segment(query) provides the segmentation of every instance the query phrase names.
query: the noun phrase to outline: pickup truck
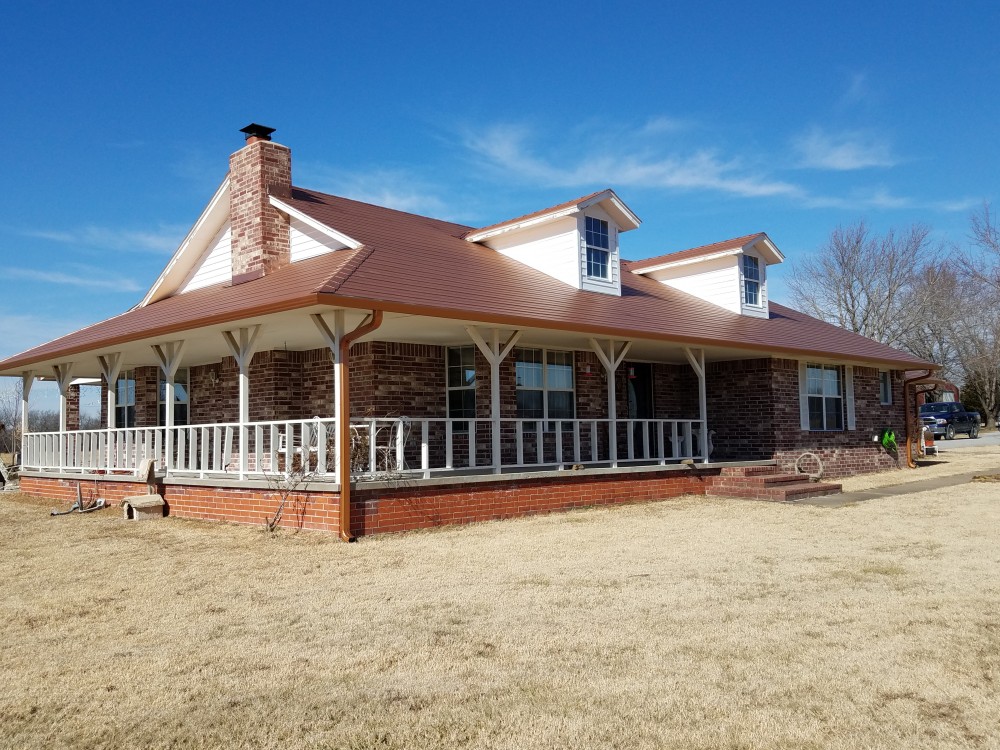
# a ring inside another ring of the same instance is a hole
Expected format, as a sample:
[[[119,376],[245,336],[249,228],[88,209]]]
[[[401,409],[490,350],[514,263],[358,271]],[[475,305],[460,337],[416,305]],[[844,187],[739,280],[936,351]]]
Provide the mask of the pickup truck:
[[[922,423],[934,434],[935,438],[942,436],[949,440],[954,439],[956,433],[965,433],[971,438],[978,438],[980,430],[980,416],[978,412],[966,410],[962,403],[956,402],[932,402],[921,405],[919,411]]]

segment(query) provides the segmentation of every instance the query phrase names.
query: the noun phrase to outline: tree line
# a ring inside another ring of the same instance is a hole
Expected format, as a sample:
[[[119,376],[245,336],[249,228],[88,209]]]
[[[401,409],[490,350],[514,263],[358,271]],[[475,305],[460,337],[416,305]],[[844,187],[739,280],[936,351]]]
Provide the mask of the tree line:
[[[794,308],[942,366],[942,377],[960,386],[965,404],[979,410],[986,424],[994,424],[1000,404],[1000,233],[993,210],[988,202],[970,217],[968,247],[947,246],[932,241],[930,228],[917,223],[901,231],[892,229],[880,235],[863,220],[835,229],[816,256],[795,262],[789,284]]]

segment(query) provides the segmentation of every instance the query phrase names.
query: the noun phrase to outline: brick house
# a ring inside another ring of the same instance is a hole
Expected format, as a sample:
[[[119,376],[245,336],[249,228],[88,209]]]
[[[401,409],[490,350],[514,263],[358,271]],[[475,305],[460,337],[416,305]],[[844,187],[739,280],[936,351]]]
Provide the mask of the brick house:
[[[899,459],[872,439],[884,428],[905,429],[904,371],[935,366],[769,301],[766,270],[784,257],[763,232],[637,262],[620,258],[620,236],[641,222],[611,189],[486,227],[464,226],[292,187],[290,149],[271,141],[271,129],[250,125],[245,146],[230,157],[229,173],[142,302],[130,311],[0,362],[0,375],[22,376],[25,401],[35,378],[54,378],[61,392],[60,431],[24,435],[21,485],[31,493],[72,498],[80,481],[100,483],[102,496],[113,500],[139,490],[132,473],[144,458],[153,458],[170,514],[258,523],[274,504],[273,477],[301,471],[307,480],[286,523],[352,535],[523,514],[573,506],[702,492],[728,467],[793,469],[805,452],[829,477],[898,466]],[[101,382],[104,429],[81,431],[78,423],[80,382]]]

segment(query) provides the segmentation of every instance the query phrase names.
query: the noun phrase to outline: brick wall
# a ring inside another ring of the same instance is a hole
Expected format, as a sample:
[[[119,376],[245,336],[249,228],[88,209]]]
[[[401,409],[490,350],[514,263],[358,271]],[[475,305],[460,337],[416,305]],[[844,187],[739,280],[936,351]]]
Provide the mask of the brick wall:
[[[291,187],[291,155],[287,147],[268,141],[258,141],[249,144],[230,157],[230,208],[232,247],[232,276],[236,279],[248,275],[252,278],[287,263],[290,256],[288,218],[269,203],[268,186],[273,186],[280,192]]]
[[[709,427],[715,431],[713,459],[722,461],[733,460],[766,460],[772,457],[776,444],[776,419],[772,379],[772,359],[763,358],[709,363],[706,368],[707,411]],[[798,395],[797,381],[794,399],[794,412],[797,425],[798,415]],[[788,398],[788,394],[783,394],[781,398]]]
[[[373,489],[357,488],[352,493],[353,534],[360,536],[526,516],[590,506],[656,501],[688,494],[704,495],[712,478],[718,476],[718,470],[655,472],[620,475],[588,475],[584,472],[570,472],[565,477],[509,480],[433,486]],[[167,483],[159,486],[170,516],[260,525],[274,513],[280,498],[274,493],[264,489],[180,485]],[[144,483],[115,481],[95,481],[24,476],[21,481],[23,492],[67,503],[74,502],[78,483],[86,499],[95,496],[103,497],[112,505],[131,495],[146,494]],[[291,494],[280,526],[334,532],[339,532],[339,492],[303,492]]]

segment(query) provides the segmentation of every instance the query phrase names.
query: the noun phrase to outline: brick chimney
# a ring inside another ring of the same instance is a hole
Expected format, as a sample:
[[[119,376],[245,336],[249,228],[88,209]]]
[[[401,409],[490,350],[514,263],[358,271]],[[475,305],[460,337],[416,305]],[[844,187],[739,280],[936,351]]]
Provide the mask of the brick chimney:
[[[280,195],[287,194],[291,186],[291,164],[290,149],[270,140],[274,129],[253,123],[241,130],[246,136],[246,146],[230,156],[230,207],[232,259],[232,281],[234,285],[258,278],[290,261],[288,218],[269,203],[269,192]]]

